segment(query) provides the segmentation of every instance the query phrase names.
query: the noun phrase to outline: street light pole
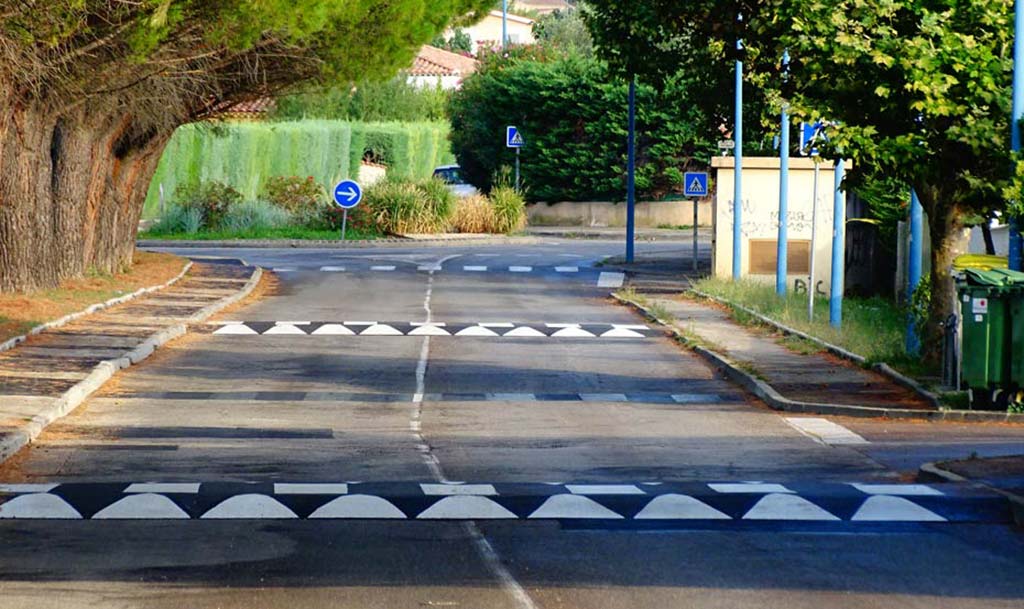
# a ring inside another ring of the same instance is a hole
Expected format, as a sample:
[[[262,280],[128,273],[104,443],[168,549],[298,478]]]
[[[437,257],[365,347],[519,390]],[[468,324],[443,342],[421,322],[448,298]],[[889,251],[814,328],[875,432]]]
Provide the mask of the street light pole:
[[[735,162],[734,173],[733,212],[732,276],[734,280],[740,280],[742,271],[742,187],[743,135],[742,131],[743,113],[742,107],[743,95],[743,65],[740,54],[743,48],[742,40],[737,37],[736,46],[737,56],[735,64],[735,127],[734,140],[735,144],[734,155]],[[742,14],[737,19],[742,23]]]
[[[635,207],[635,127],[636,105],[636,76],[632,75],[629,83],[628,104],[627,188],[627,215],[626,238],[626,263],[632,263],[634,259]]]
[[[787,102],[783,101],[781,113],[780,140],[780,187],[778,221],[776,284],[777,295],[784,296],[787,290],[788,272],[788,201],[789,179],[790,141],[790,128]],[[783,79],[787,78],[790,57],[787,50],[783,56]]]
[[[1013,84],[1011,128],[1011,148],[1014,153],[1020,152],[1022,146],[1020,122],[1024,117],[1024,41],[1020,38],[1024,31],[1024,3],[1020,0],[1015,1],[1015,27]],[[1022,240],[1020,219],[1012,216],[1009,219],[1009,269],[1018,271],[1022,270]]]
[[[502,51],[506,50],[507,46],[507,26],[508,4],[508,0],[502,0]]]

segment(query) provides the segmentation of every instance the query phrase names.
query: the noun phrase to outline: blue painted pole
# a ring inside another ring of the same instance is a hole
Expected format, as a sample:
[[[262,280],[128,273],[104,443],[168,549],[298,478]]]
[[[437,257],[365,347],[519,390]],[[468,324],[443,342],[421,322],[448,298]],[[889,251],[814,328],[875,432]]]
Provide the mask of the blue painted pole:
[[[1015,1],[1015,27],[1014,60],[1011,131],[1011,146],[1013,153],[1021,151],[1021,131],[1020,122],[1024,117],[1024,41],[1021,37],[1024,32],[1024,3],[1020,0]],[[1022,270],[1022,241],[1020,219],[1010,217],[1009,222],[1009,269],[1018,271]]]
[[[507,47],[507,39],[508,41],[507,31],[508,0],[502,0],[502,42],[501,46],[504,51]]]
[[[923,257],[923,209],[915,191],[911,189],[910,228],[910,241],[908,250],[908,280],[906,296],[908,305],[912,301],[913,295],[921,281]],[[917,333],[913,318],[909,318],[906,336],[906,350],[908,354],[915,355],[920,352],[920,338]]]
[[[734,280],[740,279],[742,272],[742,167],[743,155],[742,151],[743,143],[742,124],[743,114],[742,108],[743,94],[743,65],[738,55],[735,65],[735,127],[734,140],[735,144],[734,155],[735,162],[734,173],[733,216],[733,231],[732,276]],[[737,51],[742,51],[742,41],[737,39],[736,46]]]
[[[635,217],[635,126],[636,104],[636,79],[635,74],[631,79],[629,85],[628,118],[627,204],[626,251],[626,263],[632,263],[634,259]]]
[[[778,295],[783,296],[787,293],[788,271],[788,202],[789,180],[790,128],[788,112],[788,107],[784,102],[781,113],[780,138],[780,186],[778,218],[779,218],[777,245],[776,290]],[[783,57],[783,70],[788,69],[789,55],[787,50]]]
[[[830,292],[830,326],[839,329],[842,323],[842,310],[844,293],[845,269],[845,194],[840,190],[844,174],[844,159],[837,159],[834,170],[834,210]]]

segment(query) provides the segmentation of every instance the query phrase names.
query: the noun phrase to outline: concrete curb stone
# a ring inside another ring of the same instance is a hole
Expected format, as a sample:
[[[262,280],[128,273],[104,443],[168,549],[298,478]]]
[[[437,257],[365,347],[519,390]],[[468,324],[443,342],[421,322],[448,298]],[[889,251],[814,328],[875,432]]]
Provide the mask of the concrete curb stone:
[[[659,318],[645,306],[613,293],[612,297],[621,303],[635,308],[648,318],[669,330],[675,338],[725,373],[728,378],[762,400],[772,408],[781,411],[838,416],[960,422],[1003,422],[1024,423],[1024,414],[982,411],[902,409],[852,405],[839,405],[796,401],[783,396],[770,385],[745,371],[726,356],[694,343],[677,329],[674,325]]]
[[[248,296],[262,278],[262,269],[257,267],[243,287],[235,293],[207,306],[191,316],[185,322],[158,331],[121,357],[102,361],[95,366],[88,376],[74,385],[23,424],[20,429],[5,434],[0,440],[0,462],[4,461],[37,438],[48,425],[70,413],[107,382],[119,371],[145,360],[158,348],[170,341],[185,334],[189,324],[203,321],[224,308]],[[161,289],[180,279],[191,266],[190,261],[183,274],[166,284],[135,293],[136,296]]]

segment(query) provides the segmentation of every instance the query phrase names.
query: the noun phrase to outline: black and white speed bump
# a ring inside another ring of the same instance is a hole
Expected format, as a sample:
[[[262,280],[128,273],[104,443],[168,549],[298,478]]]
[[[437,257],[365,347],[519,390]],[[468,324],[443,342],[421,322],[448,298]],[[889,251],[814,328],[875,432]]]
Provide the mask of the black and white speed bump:
[[[821,483],[808,484],[749,482],[598,484],[546,483],[235,483],[143,482],[139,483],[74,483],[0,484],[0,519],[124,520],[253,519],[543,520],[574,521],[620,521],[801,522],[844,524],[896,522],[925,523],[967,522],[1012,523],[1011,509],[1004,498],[964,485]]]
[[[219,335],[246,336],[372,336],[380,337],[399,336],[479,337],[488,338],[574,338],[639,339],[662,335],[659,331],[645,325],[598,323],[554,323],[536,324],[505,322],[496,323],[390,322],[368,321],[230,321],[201,324],[195,327],[196,332]]]

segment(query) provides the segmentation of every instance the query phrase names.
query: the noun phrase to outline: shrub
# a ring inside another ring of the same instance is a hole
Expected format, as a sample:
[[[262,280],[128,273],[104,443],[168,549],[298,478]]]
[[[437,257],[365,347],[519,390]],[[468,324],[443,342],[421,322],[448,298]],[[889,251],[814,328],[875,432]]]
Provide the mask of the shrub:
[[[347,229],[359,232],[363,234],[378,232],[374,218],[365,201],[357,207],[348,210]],[[310,225],[311,228],[340,231],[342,227],[344,216],[344,210],[336,205],[329,205],[321,209],[314,223]]]
[[[522,195],[510,187],[502,185],[493,189],[490,194],[490,198],[494,211],[494,232],[509,234],[523,229],[526,225],[525,201]]]
[[[432,178],[421,182],[414,182],[393,177],[374,184],[366,192],[363,203],[377,228],[387,233],[432,233],[444,230],[454,209],[455,203],[454,197],[443,182]]]
[[[431,177],[418,183],[417,187],[424,196],[424,203],[427,207],[429,214],[442,224],[447,223],[455,209],[456,197],[445,182],[440,179]]]
[[[466,233],[493,233],[495,221],[494,209],[487,197],[482,194],[463,198],[457,201],[451,220],[451,228],[457,232]]]
[[[166,209],[163,214],[148,231],[154,234],[177,234],[181,233],[192,234],[199,232],[203,224],[203,218],[201,210],[194,208],[189,208],[175,204],[171,204]]]
[[[307,213],[316,212],[327,203],[327,193],[312,175],[305,178],[294,176],[277,176],[269,179],[263,189],[262,198],[292,213]]]
[[[217,181],[196,182],[179,185],[174,191],[174,203],[186,209],[198,210],[201,215],[201,222],[205,228],[213,230],[220,228],[223,218],[228,210],[242,201],[242,195],[232,187]]]
[[[249,201],[230,208],[225,214],[220,227],[225,231],[238,232],[255,231],[285,227],[292,223],[292,213],[272,203],[264,201]]]

